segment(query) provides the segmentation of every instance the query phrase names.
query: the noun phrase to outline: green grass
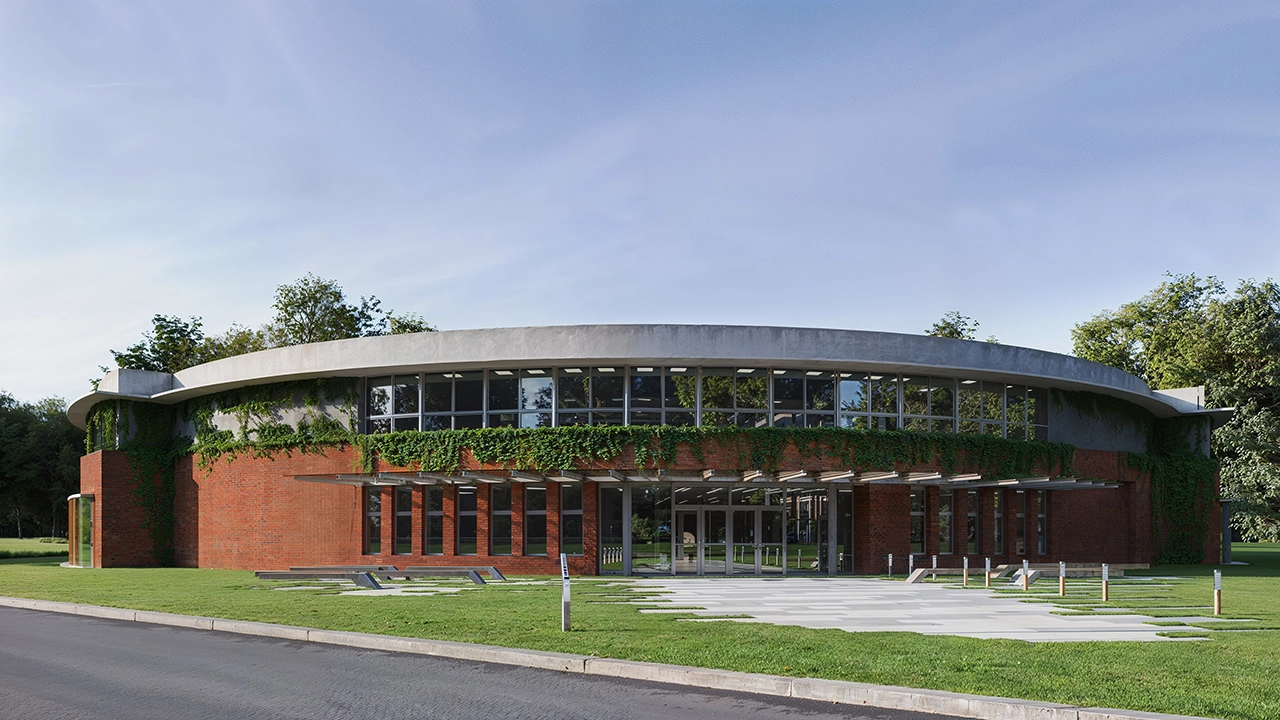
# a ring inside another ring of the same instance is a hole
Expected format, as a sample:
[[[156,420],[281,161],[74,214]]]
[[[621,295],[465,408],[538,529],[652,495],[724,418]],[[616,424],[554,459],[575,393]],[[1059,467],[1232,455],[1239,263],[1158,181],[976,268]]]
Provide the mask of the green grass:
[[[325,628],[462,641],[784,675],[819,677],[1097,706],[1251,720],[1280,718],[1280,630],[1205,633],[1192,627],[1160,627],[1172,636],[1207,635],[1207,640],[1160,643],[1108,642],[1034,644],[1009,640],[984,640],[899,633],[852,633],[750,623],[680,622],[683,614],[640,614],[635,607],[617,602],[631,593],[608,579],[574,580],[574,632],[559,632],[559,583],[474,586],[444,583],[462,591],[448,594],[377,597],[340,597],[326,589],[280,592],[246,572],[185,569],[65,570],[49,559],[0,561],[0,594]],[[1224,568],[1224,609],[1230,616],[1260,620],[1247,626],[1280,628],[1280,545],[1237,545],[1236,558],[1252,564]],[[1141,606],[1169,617],[1210,613],[1213,566],[1153,567],[1149,575],[1177,575],[1185,579],[1151,585],[1116,581],[1108,608]],[[1071,582],[1071,612],[1098,610],[1097,581]],[[1056,600],[1056,582],[1035,585],[1038,600]],[[1193,606],[1200,609],[1162,610],[1177,606]]]
[[[63,538],[55,538],[53,542],[42,542],[36,538],[0,538],[0,559],[20,557],[32,557],[63,556],[67,555],[67,541]]]

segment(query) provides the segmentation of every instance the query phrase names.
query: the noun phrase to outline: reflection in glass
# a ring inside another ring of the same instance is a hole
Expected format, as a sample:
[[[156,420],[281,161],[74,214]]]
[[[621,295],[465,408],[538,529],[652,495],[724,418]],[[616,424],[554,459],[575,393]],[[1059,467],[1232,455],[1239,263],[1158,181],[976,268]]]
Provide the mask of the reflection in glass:
[[[834,385],[833,373],[829,372],[807,371],[805,381],[805,410],[833,410],[835,405],[834,394],[835,383]]]
[[[443,488],[436,486],[426,486],[424,490],[423,500],[424,504],[424,546],[423,553],[428,554],[443,554]]]
[[[929,406],[928,397],[928,378],[912,376],[903,378],[902,384],[903,402],[903,415],[927,415]]]
[[[479,411],[483,409],[483,374],[480,370],[475,372],[453,373],[455,381],[455,412]]]
[[[898,385],[896,376],[890,375],[871,375],[869,379],[871,411],[877,413],[891,413],[896,414],[898,410]]]
[[[739,372],[736,376],[735,395],[737,408],[758,409],[764,410],[768,408],[768,381],[764,370],[753,370],[748,373]]]
[[[703,368],[702,373],[702,407],[709,408],[733,409],[733,370],[725,368]],[[706,415],[704,411],[703,415],[705,424]]]
[[[955,413],[955,380],[950,378],[942,378],[930,377],[930,405],[929,414],[936,417],[952,418]]]
[[[428,413],[452,411],[452,372],[445,375],[436,373],[425,375],[423,386],[423,411]]]
[[[574,373],[562,368],[558,375],[558,407],[566,409],[589,408],[589,396],[590,376],[580,368],[573,368]]]
[[[394,387],[394,414],[400,414],[417,413],[419,396],[418,378],[415,374],[408,376],[396,376]]]
[[[773,407],[774,411],[789,410],[804,410],[804,376],[802,371],[793,370],[787,371],[775,371],[773,375]]]
[[[689,368],[667,368],[664,384],[664,405],[668,408],[679,408],[693,410],[696,404],[697,381],[695,369]]]
[[[386,376],[381,378],[372,378],[368,380],[367,405],[368,415],[373,416],[390,414],[391,388],[391,378]]]
[[[519,408],[519,380],[515,376],[513,371],[492,371],[489,378],[488,406],[490,410],[514,410]],[[507,375],[501,375],[497,373],[507,373]]]
[[[592,376],[591,401],[593,408],[620,408],[624,407],[625,381],[623,371],[619,368],[593,368],[591,372]]]
[[[659,372],[650,369],[646,372],[637,368],[632,368],[630,385],[631,389],[630,403],[633,409],[642,408],[660,408],[662,404],[662,378]]]
[[[521,371],[520,388],[521,409],[528,410],[552,410],[554,403],[553,396],[554,392],[553,383],[549,370],[542,370],[538,371]]]
[[[632,495],[632,515],[630,531],[632,538],[632,569],[635,574],[672,574],[671,559],[671,494],[669,484],[654,485],[636,485],[629,488]]]

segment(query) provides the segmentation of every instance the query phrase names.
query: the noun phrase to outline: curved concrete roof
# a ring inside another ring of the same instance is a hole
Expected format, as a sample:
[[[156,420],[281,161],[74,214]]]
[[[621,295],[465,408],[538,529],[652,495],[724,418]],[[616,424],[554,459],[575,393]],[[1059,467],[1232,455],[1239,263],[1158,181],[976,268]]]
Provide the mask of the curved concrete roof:
[[[137,371],[112,371],[95,392],[78,399],[67,409],[70,420],[81,428],[93,403],[112,398],[142,399],[168,404],[223,390],[264,383],[334,376],[362,376],[441,369],[495,368],[608,363],[613,364],[776,366],[920,373],[1006,381],[1107,394],[1139,404],[1161,418],[1199,410],[1195,402],[1151,390],[1141,379],[1117,369],[1066,355],[1008,345],[893,333],[830,329],[665,324],[659,325],[589,325],[459,330],[349,339],[266,350],[207,363],[172,374]]]

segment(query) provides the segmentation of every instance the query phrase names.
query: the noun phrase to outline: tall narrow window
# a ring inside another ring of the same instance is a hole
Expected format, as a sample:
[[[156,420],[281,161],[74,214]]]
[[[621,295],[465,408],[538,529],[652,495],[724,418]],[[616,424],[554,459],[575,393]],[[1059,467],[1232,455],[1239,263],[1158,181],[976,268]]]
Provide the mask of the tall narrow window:
[[[370,487],[365,489],[364,497],[365,531],[364,553],[374,555],[381,553],[381,509],[382,505],[381,488],[377,487]]]
[[[525,534],[524,555],[547,555],[546,485],[537,484],[525,484],[524,489],[524,499],[525,515],[524,522]]]
[[[1004,529],[1003,496],[1004,494],[1002,490],[996,490],[993,492],[994,522],[994,547],[993,554],[1000,555],[1004,555]]]
[[[944,554],[953,554],[953,536],[954,490],[942,490],[939,494],[939,553]]]
[[[561,498],[560,523],[561,533],[561,551],[567,555],[583,555],[583,509],[582,486],[577,483],[560,484]]]
[[[413,489],[408,486],[400,486],[395,488],[394,501],[395,524],[394,531],[394,553],[400,555],[407,555],[412,553],[412,511]]]
[[[925,508],[925,488],[911,488],[910,493],[910,534],[911,552],[917,554],[925,552],[925,518],[924,514]]]
[[[470,486],[459,486],[457,492],[457,555],[473,555],[477,553],[477,488]]]
[[[1026,491],[1020,490],[1016,492],[1016,531],[1015,550],[1018,555],[1026,555]]]
[[[491,515],[490,526],[490,555],[511,555],[512,549],[511,486],[506,484],[498,485],[490,485],[490,511]]]
[[[978,493],[975,489],[967,492],[967,525],[966,529],[967,547],[967,553],[971,555],[978,555],[978,540],[979,536],[978,523]]]
[[[1038,491],[1037,535],[1038,539],[1038,550],[1041,555],[1045,555],[1048,553],[1047,544],[1047,501],[1048,491]]]
[[[423,507],[424,511],[423,526],[424,535],[423,542],[423,554],[443,554],[443,488],[439,486],[425,486],[423,494]]]

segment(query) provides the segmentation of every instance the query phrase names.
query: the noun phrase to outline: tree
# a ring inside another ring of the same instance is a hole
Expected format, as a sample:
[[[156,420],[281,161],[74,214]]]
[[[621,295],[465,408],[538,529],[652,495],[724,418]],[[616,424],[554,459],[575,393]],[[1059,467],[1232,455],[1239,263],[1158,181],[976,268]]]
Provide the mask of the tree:
[[[437,331],[434,327],[430,325],[419,315],[415,313],[395,314],[394,311],[389,311],[386,316],[390,335]]]
[[[926,331],[926,335],[938,337],[966,340],[977,340],[977,335],[980,325],[977,321],[967,316],[962,315],[957,311],[949,311]],[[993,334],[987,338],[985,342],[994,343],[999,343]]]
[[[144,334],[142,341],[127,348],[124,352],[110,351],[119,367],[172,373],[203,362],[201,349],[205,339],[200,318],[192,317],[188,323],[177,316],[167,316],[158,314],[153,317],[153,331]]]
[[[1236,500],[1233,522],[1247,540],[1280,540],[1280,287],[1272,281],[1241,281],[1232,294],[1215,278],[1175,274],[1146,296],[1074,326],[1072,333],[1075,355],[1116,367],[1141,377],[1154,390],[1205,384],[1207,407],[1236,407],[1232,420],[1212,433],[1211,449],[1221,463],[1221,488],[1223,496]]]
[[[310,272],[294,284],[278,286],[273,307],[277,313],[265,330],[272,346],[276,347],[386,334],[386,321],[380,309],[380,302],[376,297],[360,298],[360,305],[348,304],[343,289],[335,281],[320,278]]]
[[[79,459],[84,449],[84,433],[71,425],[65,414],[66,403],[58,398],[48,398],[32,404],[17,401],[9,394],[0,392],[0,516],[21,533],[23,520],[52,535],[65,531],[66,497],[79,489]]]

